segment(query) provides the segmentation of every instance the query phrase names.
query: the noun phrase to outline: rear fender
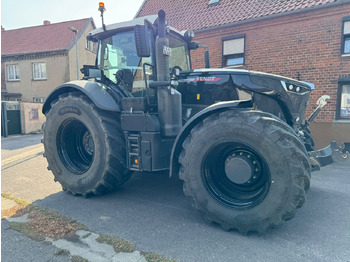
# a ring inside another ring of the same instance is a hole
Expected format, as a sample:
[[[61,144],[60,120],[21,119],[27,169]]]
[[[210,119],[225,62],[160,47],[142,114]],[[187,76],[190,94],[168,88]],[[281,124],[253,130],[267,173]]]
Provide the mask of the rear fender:
[[[243,101],[236,101],[220,102],[212,105],[202,110],[196,114],[191,118],[186,123],[182,128],[177,136],[173,145],[170,160],[170,178],[174,173],[178,173],[179,169],[179,164],[178,159],[182,149],[182,145],[184,141],[196,124],[197,124],[201,121],[207,117],[212,114],[221,112],[232,109],[247,108],[252,108],[253,104],[252,100],[247,100]]]
[[[65,93],[78,91],[81,92],[91,99],[92,102],[99,108],[103,110],[113,111],[116,112],[120,112],[121,110],[118,102],[116,101],[117,99],[112,97],[111,91],[108,87],[102,84],[97,82],[81,80],[73,81],[64,84],[60,86],[53,90],[47,98],[42,110],[44,114],[49,111],[51,107],[51,103],[57,99],[61,95]]]

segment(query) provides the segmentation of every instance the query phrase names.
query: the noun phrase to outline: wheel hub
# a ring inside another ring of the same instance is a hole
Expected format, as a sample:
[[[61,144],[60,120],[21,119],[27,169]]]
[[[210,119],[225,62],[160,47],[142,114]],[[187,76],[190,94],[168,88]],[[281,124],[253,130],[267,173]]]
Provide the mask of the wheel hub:
[[[225,172],[230,181],[237,184],[242,184],[246,183],[251,179],[252,175],[252,169],[250,165],[244,159],[235,157],[230,157],[226,160],[225,165]]]
[[[89,131],[86,131],[83,137],[83,144],[84,148],[87,152],[88,153],[91,155],[93,154],[94,150],[94,143],[91,135]]]
[[[234,153],[228,157],[225,162],[225,173],[228,179],[232,182],[236,184],[242,185],[247,183],[248,184],[252,183],[253,181],[257,179],[261,170],[258,164],[258,162],[254,155],[246,151],[239,151]]]
[[[250,208],[260,203],[265,197],[269,189],[270,182],[269,173],[269,169],[261,155],[251,148],[245,145],[237,143],[223,143],[217,145],[208,151],[203,163],[203,177],[205,185],[214,198],[223,204],[235,208]]]

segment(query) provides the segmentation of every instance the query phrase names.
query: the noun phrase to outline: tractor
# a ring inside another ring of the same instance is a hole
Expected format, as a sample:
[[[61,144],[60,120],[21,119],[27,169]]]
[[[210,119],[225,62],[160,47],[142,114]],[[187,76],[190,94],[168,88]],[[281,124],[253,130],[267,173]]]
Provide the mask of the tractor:
[[[81,80],[65,83],[53,90],[46,100],[42,110],[46,117],[43,141],[48,167],[63,189],[75,195],[89,196],[106,193],[114,190],[129,180],[133,172],[162,172],[171,176],[177,175],[183,182],[183,191],[192,201],[193,207],[204,214],[207,220],[219,224],[224,230],[235,229],[244,234],[251,231],[264,232],[294,217],[297,209],[304,204],[310,184],[311,170],[318,170],[321,166],[333,163],[335,158],[346,158],[347,154],[342,153],[341,148],[334,144],[322,150],[315,151],[313,138],[308,125],[326,103],[327,96],[320,98],[318,107],[308,120],[304,116],[313,85],[285,77],[259,72],[236,69],[210,69],[208,47],[193,41],[194,35],[192,31],[179,31],[167,25],[165,12],[161,10],[157,15],[137,18],[131,21],[107,25],[103,22],[104,4],[99,7],[103,26],[90,32],[88,40],[99,43],[95,65],[84,65],[81,71],[84,76]],[[205,69],[191,69],[191,50],[204,48]]]

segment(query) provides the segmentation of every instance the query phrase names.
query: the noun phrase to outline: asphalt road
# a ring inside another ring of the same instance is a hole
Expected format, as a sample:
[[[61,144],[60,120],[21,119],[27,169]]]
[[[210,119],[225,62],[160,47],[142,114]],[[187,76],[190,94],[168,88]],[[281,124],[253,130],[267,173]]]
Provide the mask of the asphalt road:
[[[20,162],[2,172],[2,192],[10,193],[22,198],[30,191],[34,194],[31,199],[38,205],[56,210],[65,215],[85,224],[90,230],[100,234],[107,234],[120,237],[135,243],[138,250],[149,251],[154,251],[180,261],[316,261],[350,261],[350,163],[334,164],[312,174],[311,188],[308,193],[307,200],[294,219],[283,224],[281,228],[270,230],[266,235],[251,234],[247,236],[243,236],[234,231],[226,232],[216,225],[207,223],[200,214],[193,210],[189,200],[182,194],[182,182],[176,178],[169,178],[167,173],[150,174],[135,173],[132,179],[116,192],[103,196],[88,198],[76,197],[70,194],[57,190],[60,186],[52,181],[52,176],[46,168],[46,164],[42,156],[38,155],[25,161]],[[10,183],[14,178],[16,182],[25,180],[29,190],[23,189],[26,193],[20,193],[21,188]],[[46,261],[41,259],[39,254],[37,261]],[[36,181],[39,176],[42,180]]]

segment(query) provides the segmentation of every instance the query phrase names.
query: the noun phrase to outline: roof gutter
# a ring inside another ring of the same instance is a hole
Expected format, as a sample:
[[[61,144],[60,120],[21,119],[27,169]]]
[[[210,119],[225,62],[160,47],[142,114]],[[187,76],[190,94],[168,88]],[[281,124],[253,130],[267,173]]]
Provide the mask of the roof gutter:
[[[90,24],[91,22],[92,24],[95,30],[95,28],[96,28],[94,23],[93,18],[89,18],[83,29],[80,29],[82,30],[78,33],[77,37],[77,41],[81,38],[85,31],[88,27]],[[75,44],[75,38],[69,45],[67,49],[70,50]]]
[[[211,27],[194,30],[195,33],[199,33],[213,30],[222,29],[229,27],[236,26],[253,22],[257,22],[273,18],[277,18],[289,15],[302,13],[320,9],[332,7],[341,5],[345,4],[349,4],[349,0],[339,0],[339,1],[323,5],[313,6],[308,8],[286,12],[275,14],[265,16],[246,20],[219,25]]]
[[[1,57],[3,58],[14,57],[30,55],[37,55],[41,54],[58,53],[70,51],[67,49],[61,49],[57,50],[53,50],[38,52],[25,53],[11,54],[7,54],[3,55],[2,53]]]

